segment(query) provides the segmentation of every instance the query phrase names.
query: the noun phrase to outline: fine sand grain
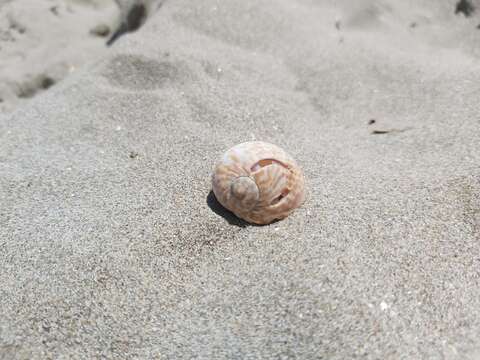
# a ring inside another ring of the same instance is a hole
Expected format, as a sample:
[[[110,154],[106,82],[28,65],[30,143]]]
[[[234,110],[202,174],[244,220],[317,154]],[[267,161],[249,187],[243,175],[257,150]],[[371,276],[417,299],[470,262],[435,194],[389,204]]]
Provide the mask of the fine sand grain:
[[[480,53],[480,2],[470,1],[476,12],[455,14],[456,1],[370,0],[322,0],[167,0],[139,31],[122,37],[100,56],[0,120],[0,358],[53,358],[352,359],[478,359],[480,348],[480,127],[479,115]],[[246,226],[220,210],[210,194],[210,173],[215,160],[231,145],[253,139],[272,142],[285,148],[304,168],[309,188],[307,203],[286,219],[269,226]]]

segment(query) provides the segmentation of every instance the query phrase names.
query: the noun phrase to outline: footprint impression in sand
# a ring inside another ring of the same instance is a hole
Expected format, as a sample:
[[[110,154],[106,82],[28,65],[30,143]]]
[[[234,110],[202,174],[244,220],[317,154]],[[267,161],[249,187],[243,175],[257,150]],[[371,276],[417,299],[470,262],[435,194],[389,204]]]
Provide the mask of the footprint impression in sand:
[[[106,54],[109,50],[107,45],[111,45],[121,36],[128,32],[135,31],[142,26],[152,7],[158,8],[162,1],[156,0],[55,0],[48,1],[27,0],[0,2],[0,85],[0,114],[11,112],[26,101],[50,88],[84,64]],[[170,73],[168,62],[160,65],[161,73]],[[147,62],[145,63],[150,69],[157,68]]]

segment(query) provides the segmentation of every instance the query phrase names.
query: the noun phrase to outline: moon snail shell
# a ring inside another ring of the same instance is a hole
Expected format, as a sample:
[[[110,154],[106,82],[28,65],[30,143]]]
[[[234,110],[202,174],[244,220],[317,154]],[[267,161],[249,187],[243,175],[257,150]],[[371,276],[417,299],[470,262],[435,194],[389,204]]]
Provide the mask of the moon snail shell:
[[[227,151],[216,165],[212,178],[213,191],[218,201],[227,209],[231,211],[237,216],[251,223],[260,224],[267,224],[286,217],[305,201],[305,182],[303,172],[290,155],[279,147],[269,143],[256,141],[238,144]]]

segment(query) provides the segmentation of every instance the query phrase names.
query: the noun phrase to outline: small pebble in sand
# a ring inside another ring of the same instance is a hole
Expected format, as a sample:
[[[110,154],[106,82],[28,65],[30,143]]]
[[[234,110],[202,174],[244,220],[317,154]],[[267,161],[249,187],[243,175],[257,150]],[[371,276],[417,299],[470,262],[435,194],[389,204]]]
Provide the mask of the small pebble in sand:
[[[218,201],[226,208],[239,217],[251,223],[260,224],[268,224],[286,217],[296,208],[300,206],[305,200],[305,183],[303,173],[290,155],[276,145],[258,141],[253,141],[236,145],[225,153],[215,168],[212,178],[213,191]]]
[[[383,311],[387,310],[390,306],[384,301],[383,300],[380,304],[380,307],[382,311]]]
[[[131,151],[129,155],[130,158],[133,159],[137,158],[139,155],[137,152],[133,151]]]
[[[108,25],[104,24],[99,24],[90,30],[90,34],[101,37],[107,37],[110,33],[110,28]]]

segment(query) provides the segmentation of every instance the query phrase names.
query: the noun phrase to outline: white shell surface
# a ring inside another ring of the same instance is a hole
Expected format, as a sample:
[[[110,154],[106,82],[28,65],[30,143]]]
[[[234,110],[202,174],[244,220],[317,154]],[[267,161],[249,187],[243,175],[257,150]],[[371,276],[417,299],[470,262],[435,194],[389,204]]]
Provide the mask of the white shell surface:
[[[278,146],[264,142],[257,141],[238,144],[227,151],[216,166],[212,178],[212,187],[217,200],[226,208],[239,217],[249,222],[259,224],[267,224],[286,217],[296,208],[300,206],[305,200],[305,183],[303,173],[291,156]]]

